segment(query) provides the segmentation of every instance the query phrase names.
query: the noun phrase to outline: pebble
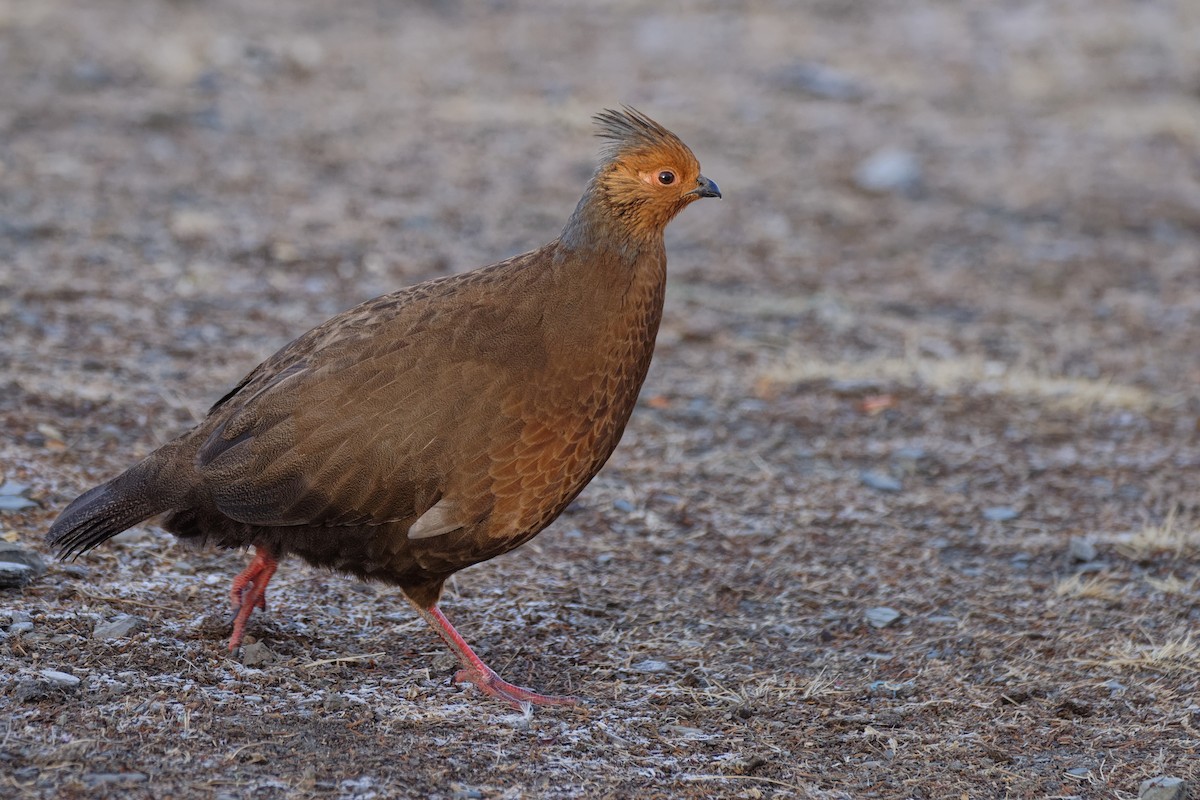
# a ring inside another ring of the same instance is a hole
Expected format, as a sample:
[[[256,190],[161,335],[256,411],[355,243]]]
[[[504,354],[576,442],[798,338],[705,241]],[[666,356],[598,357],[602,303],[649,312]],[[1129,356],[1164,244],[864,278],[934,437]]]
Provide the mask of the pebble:
[[[20,702],[35,702],[48,698],[77,690],[81,682],[78,677],[55,670],[48,669],[42,671],[39,678],[27,678],[19,681],[14,692],[16,699]]]
[[[222,219],[213,213],[191,209],[181,209],[173,213],[169,222],[169,228],[172,235],[178,240],[186,242],[195,242],[209,239],[217,235],[222,229]]]
[[[68,673],[50,669],[44,669],[39,674],[55,688],[70,689],[78,687],[81,683],[81,679]]]
[[[38,506],[36,502],[24,497],[17,495],[0,495],[0,511],[18,510],[30,507]]]
[[[8,629],[8,632],[13,635],[18,635],[29,632],[34,628],[34,623],[27,621],[23,621],[21,622],[15,622],[10,625]]]
[[[130,544],[148,540],[153,537],[147,529],[140,527],[134,527],[121,532],[112,537],[110,541],[123,544]]]
[[[307,76],[319,70],[325,59],[324,49],[319,41],[313,37],[301,36],[286,42],[281,49],[283,58],[288,67],[300,75]]]
[[[15,496],[24,495],[30,487],[27,485],[11,479],[6,479],[0,486],[0,496]]]
[[[887,474],[873,471],[865,471],[860,474],[860,479],[863,484],[878,491],[891,492],[900,492],[903,488],[901,482]]]
[[[873,627],[882,629],[891,625],[901,618],[901,613],[893,608],[880,606],[867,610],[864,616],[867,622]]]
[[[989,521],[1002,522],[1014,520],[1019,517],[1019,512],[1014,508],[1007,506],[997,506],[993,507],[985,508],[982,513],[984,518]]]
[[[28,566],[24,564],[0,561],[0,588],[20,588],[31,582],[34,577],[34,571]]]
[[[113,639],[126,637],[142,629],[146,624],[146,619],[131,615],[121,614],[106,622],[101,622],[96,625],[93,631],[93,638],[100,639]]]
[[[241,663],[246,666],[257,666],[271,663],[275,661],[277,657],[263,642],[256,642],[242,647],[241,652]]]
[[[899,682],[894,682],[882,680],[877,680],[872,682],[867,686],[872,695],[897,698],[911,695],[915,689],[915,680]]]
[[[1185,800],[1188,793],[1188,787],[1187,782],[1180,778],[1168,776],[1156,776],[1142,782],[1139,788],[1139,800]]]
[[[1081,562],[1092,562],[1097,558],[1098,552],[1094,544],[1093,544],[1083,537],[1074,536],[1070,538],[1068,545],[1068,554],[1071,560]]]
[[[669,669],[669,665],[665,662],[658,660],[648,659],[633,665],[633,669],[640,672],[651,673],[665,672]]]
[[[917,157],[910,151],[894,147],[886,147],[877,151],[860,163],[854,174],[855,183],[863,190],[874,193],[912,194],[920,190],[922,183],[922,171]]]
[[[45,562],[38,553],[20,546],[15,543],[0,541],[0,563],[14,563],[26,565],[33,571],[33,577],[39,577],[45,573],[47,569]]]

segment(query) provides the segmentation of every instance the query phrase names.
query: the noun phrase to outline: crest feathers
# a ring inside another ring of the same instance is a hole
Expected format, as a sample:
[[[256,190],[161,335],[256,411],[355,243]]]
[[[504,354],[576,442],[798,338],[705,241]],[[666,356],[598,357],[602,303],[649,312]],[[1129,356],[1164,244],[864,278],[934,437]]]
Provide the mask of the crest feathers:
[[[592,118],[597,125],[597,137],[608,141],[601,153],[606,160],[613,160],[623,153],[648,150],[666,146],[682,146],[682,142],[672,133],[642,113],[629,106],[622,106],[621,110],[606,109]]]

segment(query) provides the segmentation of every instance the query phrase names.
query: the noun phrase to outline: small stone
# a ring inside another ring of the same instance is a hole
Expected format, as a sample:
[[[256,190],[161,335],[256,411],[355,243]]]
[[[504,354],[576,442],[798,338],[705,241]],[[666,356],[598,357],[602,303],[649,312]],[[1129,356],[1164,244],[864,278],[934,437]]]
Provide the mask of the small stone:
[[[152,537],[147,529],[140,527],[135,527],[126,530],[112,537],[110,541],[121,544],[131,544],[144,541]]]
[[[1007,506],[997,506],[993,507],[985,508],[982,513],[983,517],[988,521],[1003,522],[1014,520],[1019,517],[1019,512],[1014,508]]]
[[[613,502],[614,508],[625,513],[632,513],[635,509],[632,503],[623,499],[618,499]]]
[[[1085,562],[1092,562],[1097,558],[1098,552],[1094,544],[1082,537],[1074,536],[1069,539],[1068,550],[1068,555],[1072,561]]]
[[[911,695],[915,689],[915,681],[912,680],[900,682],[894,682],[882,680],[877,680],[872,682],[868,685],[868,689],[872,695],[897,698]]]
[[[1082,778],[1086,777],[1090,772],[1091,770],[1085,767],[1074,767],[1066,770],[1066,774],[1073,777]]]
[[[1139,800],[1186,800],[1188,792],[1188,785],[1183,779],[1169,776],[1156,776],[1142,782],[1139,789]]]
[[[136,616],[123,614],[115,617],[110,621],[98,623],[93,630],[93,638],[100,639],[113,639],[126,637],[142,629],[146,624],[146,619]]]
[[[31,582],[34,577],[34,572],[28,565],[8,562],[0,562],[0,588],[20,588]]]
[[[246,645],[241,648],[241,663],[246,666],[254,667],[271,663],[278,659],[276,656],[263,642],[257,642]]]
[[[873,471],[865,471],[860,474],[860,479],[863,484],[878,491],[891,492],[900,492],[903,487],[901,482],[887,474]]]
[[[640,672],[651,673],[665,672],[669,669],[669,665],[665,662],[658,660],[648,659],[633,665],[633,669]]]
[[[38,553],[20,546],[15,543],[0,541],[0,563],[11,563],[22,564],[32,569],[32,577],[39,577],[45,573],[47,569],[46,563]]]
[[[66,689],[72,689],[77,687],[81,684],[81,679],[68,673],[50,669],[45,669],[39,673],[49,684],[55,688]]]
[[[317,71],[323,64],[325,57],[324,49],[317,39],[306,36],[301,36],[286,42],[282,49],[283,58],[288,67],[298,75],[307,76]]]
[[[888,627],[897,621],[902,616],[900,612],[890,607],[875,607],[867,611],[864,615],[867,622],[872,626],[880,629]]]
[[[0,511],[20,510],[26,508],[38,506],[36,502],[24,497],[17,495],[0,495]]]
[[[34,629],[34,623],[27,621],[22,621],[20,622],[14,622],[9,626],[8,631],[11,635],[21,635]]]
[[[0,496],[20,496],[25,494],[30,487],[15,480],[7,479],[0,486]]]
[[[912,194],[920,190],[922,183],[922,171],[917,157],[910,151],[893,147],[887,147],[879,150],[860,163],[854,174],[854,180],[860,188],[868,192],[879,193]]]
[[[182,209],[175,212],[171,217],[169,227],[171,234],[178,240],[188,242],[195,242],[213,238],[222,229],[222,223],[220,218],[214,214],[208,212],[191,209]]]
[[[30,766],[28,767],[22,767],[17,769],[12,773],[13,777],[22,783],[28,784],[37,779],[40,773],[39,767]]]
[[[84,783],[94,788],[108,785],[130,783],[140,783],[148,780],[148,776],[143,773],[137,772],[130,772],[126,773],[88,773],[83,776]]]

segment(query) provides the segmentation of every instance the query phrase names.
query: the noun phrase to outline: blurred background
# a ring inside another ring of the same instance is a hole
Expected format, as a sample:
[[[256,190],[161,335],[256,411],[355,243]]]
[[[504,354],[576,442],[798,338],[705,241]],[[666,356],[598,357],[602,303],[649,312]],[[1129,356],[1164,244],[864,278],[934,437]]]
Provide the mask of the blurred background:
[[[133,291],[155,301],[141,311],[200,347],[230,340],[228,325],[250,312],[285,317],[286,338],[307,321],[411,280],[468,268],[531,248],[556,234],[595,163],[589,116],[598,109],[628,102],[681,133],[728,195],[728,202],[683,216],[669,231],[673,279],[733,293],[793,298],[797,317],[818,313],[857,328],[853,342],[808,339],[804,354],[842,360],[847,345],[879,355],[914,344],[938,357],[972,354],[1057,375],[1154,383],[1161,391],[1186,391],[1200,379],[1200,353],[1187,342],[1194,328],[1164,325],[1173,314],[1197,314],[1196,246],[1200,215],[1200,9],[1191,3],[715,3],[687,4],[504,2],[251,3],[147,0],[96,5],[9,2],[0,7],[4,265],[9,299],[16,286],[79,290],[94,304]],[[83,357],[74,342],[107,338],[60,320],[66,359]],[[27,312],[62,316],[70,304],[41,308],[27,296]],[[217,339],[202,340],[206,322],[223,329]]]
[[[92,769],[144,771],[179,795],[206,790],[175,760],[175,728],[144,719],[135,699],[161,689],[197,719],[187,758],[216,759],[270,735],[308,734],[260,748],[243,779],[262,792],[385,792],[400,778],[432,792],[450,776],[468,797],[581,792],[619,796],[1070,796],[1116,786],[1128,796],[1159,771],[1195,779],[1195,645],[1200,456],[1200,4],[1189,0],[597,3],[522,1],[115,0],[103,3],[0,0],[0,473],[22,485],[0,515],[0,536],[31,549],[64,502],[191,424],[254,364],[325,317],[392,288],[528,250],[557,236],[597,161],[590,115],[629,103],[681,135],[725,197],[689,208],[667,231],[671,283],[655,364],[622,448],[562,521],[519,553],[458,576],[446,603],[465,633],[512,680],[599,698],[593,717],[476,726],[486,702],[459,703],[430,642],[394,594],[291,565],[259,630],[281,662],[253,675],[219,653],[223,626],[195,620],[225,602],[213,579],[241,568],[239,555],[185,552],[157,531],[88,557],[84,573],[56,570],[13,602],[33,610],[33,633],[0,657],[10,677],[67,662],[96,687],[121,664],[124,686],[61,711],[0,695],[19,722],[4,736],[23,787],[47,797],[89,774],[49,731],[93,738]],[[121,649],[89,639],[90,624],[120,611],[152,615],[152,632]],[[310,746],[352,754],[361,734],[390,743],[292,776],[270,763]],[[344,653],[388,653],[378,664],[313,674],[290,666]],[[321,724],[294,713],[312,700]]]

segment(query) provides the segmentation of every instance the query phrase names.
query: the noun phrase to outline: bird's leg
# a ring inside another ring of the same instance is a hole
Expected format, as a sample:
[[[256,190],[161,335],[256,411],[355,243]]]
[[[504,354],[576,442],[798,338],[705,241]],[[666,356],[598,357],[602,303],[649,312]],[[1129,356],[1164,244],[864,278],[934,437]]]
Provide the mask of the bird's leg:
[[[278,563],[269,549],[259,545],[255,547],[255,556],[248,566],[233,581],[230,594],[232,608],[237,612],[228,648],[230,652],[235,651],[240,644],[244,634],[246,624],[255,607],[266,610],[266,589],[269,581],[277,569]]]
[[[425,608],[413,602],[418,612],[449,646],[464,667],[455,674],[455,683],[471,682],[489,695],[505,701],[520,711],[526,704],[539,705],[575,705],[580,702],[575,697],[543,695],[504,681],[476,655],[467,643],[435,604]]]

